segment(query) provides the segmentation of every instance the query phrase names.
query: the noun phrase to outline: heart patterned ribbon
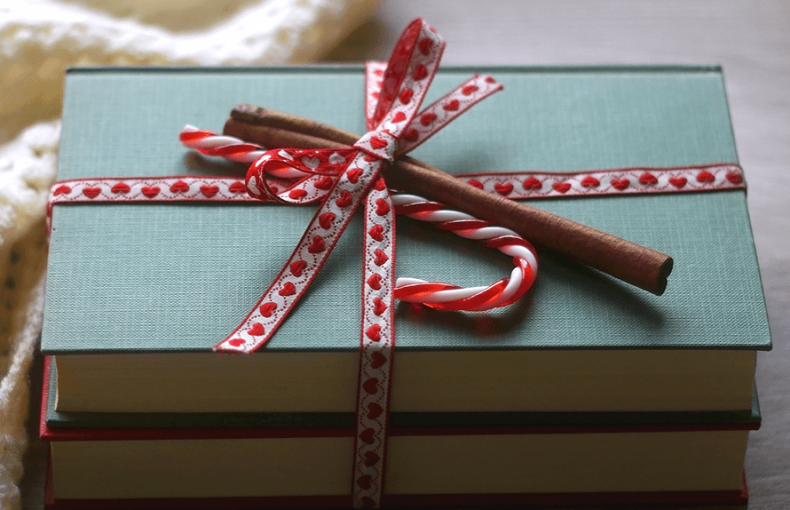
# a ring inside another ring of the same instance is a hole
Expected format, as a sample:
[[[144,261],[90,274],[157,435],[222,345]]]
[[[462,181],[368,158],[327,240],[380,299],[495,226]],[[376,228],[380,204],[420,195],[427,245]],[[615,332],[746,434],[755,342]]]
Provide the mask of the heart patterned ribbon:
[[[360,204],[364,202],[364,246],[362,304],[362,323],[352,483],[354,507],[378,507],[382,495],[392,370],[395,340],[393,307],[394,299],[395,207],[381,172],[384,165],[415,148],[472,105],[502,88],[492,77],[475,76],[421,112],[420,107],[438,67],[445,43],[427,23],[418,18],[408,26],[399,39],[387,64],[370,63],[366,67],[366,134],[350,148],[318,150],[276,149],[265,153],[251,165],[246,178],[247,190],[255,198],[298,204],[319,200],[321,204],[287,263],[240,326],[214,349],[218,351],[250,353],[265,345],[313,281]],[[296,170],[304,176],[290,180],[268,176],[284,169]]]
[[[381,346],[391,344],[394,252],[394,207],[390,193],[380,173],[384,165],[409,152],[474,104],[502,88],[492,77],[475,76],[424,110],[419,109],[438,66],[445,43],[428,24],[418,18],[408,26],[399,40],[387,64],[366,63],[366,120],[368,132],[351,148],[318,150],[276,149],[264,153],[251,165],[246,178],[246,185],[250,195],[261,200],[294,204],[321,203],[298,245],[281,271],[242,324],[214,348],[219,351],[250,353],[265,345],[317,275],[359,205],[364,202],[365,232],[374,232],[365,238],[364,282],[364,304],[378,303],[364,308],[363,342],[366,337]]]

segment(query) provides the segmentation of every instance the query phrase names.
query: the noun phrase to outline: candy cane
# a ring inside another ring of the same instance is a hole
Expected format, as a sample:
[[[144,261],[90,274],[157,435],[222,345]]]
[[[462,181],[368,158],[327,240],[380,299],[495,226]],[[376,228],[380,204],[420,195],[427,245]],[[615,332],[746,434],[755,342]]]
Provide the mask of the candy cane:
[[[538,265],[535,251],[530,243],[511,230],[496,226],[461,212],[445,209],[443,205],[412,194],[394,193],[393,198],[397,213],[421,221],[430,222],[438,228],[452,232],[460,237],[484,242],[485,246],[497,249],[501,252],[512,257],[515,266],[509,278],[505,278],[491,285],[466,288],[444,283],[429,282],[415,278],[401,277],[396,280],[395,297],[404,301],[423,304],[430,307],[445,310],[483,311],[512,304],[527,292],[536,278]],[[250,165],[266,152],[265,148],[239,139],[186,125],[179,137],[183,144],[205,155],[220,157]],[[272,172],[277,178],[300,178],[309,174],[287,167]]]

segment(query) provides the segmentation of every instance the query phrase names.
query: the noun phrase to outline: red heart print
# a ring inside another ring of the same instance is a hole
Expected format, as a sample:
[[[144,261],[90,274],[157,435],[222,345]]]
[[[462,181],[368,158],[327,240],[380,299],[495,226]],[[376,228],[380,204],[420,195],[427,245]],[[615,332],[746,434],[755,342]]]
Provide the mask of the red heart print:
[[[373,72],[374,75],[378,76],[382,76],[383,74],[383,70],[378,69]]]
[[[707,171],[702,171],[697,175],[696,180],[701,183],[711,183],[715,181],[715,176],[711,173]]]
[[[625,178],[621,178],[623,179],[612,179],[610,182],[613,187],[619,190],[623,190],[629,187],[630,183],[629,179]]]
[[[387,142],[384,140],[380,138],[374,136],[370,138],[370,145],[375,149],[382,149],[386,147],[387,147]]]
[[[370,489],[371,485],[371,479],[372,479],[371,475],[364,475],[360,477],[359,477],[356,482],[359,487],[366,490]],[[373,429],[369,429],[367,430],[371,430]],[[361,434],[360,437],[362,437]]]
[[[468,181],[468,184],[474,187],[482,190],[484,188],[483,184],[476,180],[472,179]]]
[[[557,191],[561,193],[565,193],[571,189],[571,184],[567,182],[558,182],[552,184],[552,188]]]
[[[383,413],[383,409],[381,406],[374,402],[368,404],[368,411],[367,415],[368,419],[374,420]]]
[[[407,118],[405,113],[401,111],[398,111],[393,118],[393,122],[398,123],[403,122]]]
[[[380,334],[381,328],[378,324],[374,324],[366,330],[365,335],[372,341],[378,342],[382,339]]]
[[[677,188],[681,188],[685,186],[688,180],[684,177],[671,177],[668,179],[670,183],[671,184]]]
[[[374,351],[371,357],[371,362],[370,366],[374,369],[377,369],[384,365],[387,361],[387,359],[382,353],[378,351]]]
[[[121,182],[116,184],[112,186],[111,191],[116,194],[122,193],[124,194],[129,192],[130,191],[130,187],[125,183]]]
[[[286,282],[278,292],[281,296],[285,297],[286,296],[290,296],[294,294],[296,290],[294,284],[290,282]]]
[[[259,307],[259,310],[262,316],[267,318],[271,316],[273,312],[277,307],[276,303],[270,302],[266,302]]]
[[[526,190],[539,190],[542,188],[542,184],[537,178],[533,177],[529,177],[524,181],[522,186]]]
[[[419,64],[416,68],[414,73],[413,74],[413,78],[416,82],[417,81],[424,79],[428,74],[427,68],[422,64]]]
[[[373,92],[371,95],[374,99],[378,99],[380,96],[379,92]]]
[[[462,94],[467,96],[479,90],[479,88],[475,85],[471,84],[462,88]]]
[[[373,395],[373,394],[377,393],[378,389],[378,378],[372,377],[366,380],[362,385],[363,389],[369,394]]]
[[[423,114],[420,118],[420,123],[424,126],[429,126],[437,117],[437,115],[431,112],[430,112]]]
[[[650,172],[646,172],[642,174],[641,174],[639,178],[639,182],[643,185],[654,185],[658,183],[658,179],[651,173]]]
[[[418,44],[419,51],[424,55],[426,56],[428,55],[433,44],[433,43],[430,39],[426,38],[423,38]]]
[[[331,177],[329,176],[324,176],[315,183],[314,185],[317,189],[326,190],[330,189],[333,185],[333,181]]]
[[[297,200],[306,196],[307,194],[306,190],[302,189],[294,189],[289,192],[289,198],[294,199],[292,200]]]
[[[298,260],[290,265],[290,270],[292,274],[297,277],[301,277],[305,268],[306,268],[307,264],[304,260]]]
[[[382,178],[378,178],[374,185],[374,189],[378,191],[382,191],[384,190],[386,186],[386,181]]]
[[[485,79],[486,82],[492,84],[496,82],[496,81],[493,77],[489,76],[488,75]]]
[[[382,225],[375,225],[369,230],[369,234],[375,241],[380,242],[383,240],[383,235],[384,229]]]
[[[367,283],[373,290],[380,290],[381,288],[381,275],[377,274],[373,274],[368,278]]]
[[[383,216],[389,213],[390,207],[386,200],[382,198],[376,199],[376,215]]]
[[[496,183],[494,186],[495,191],[500,194],[502,195],[506,195],[510,194],[513,190],[513,185],[510,183]]]
[[[256,323],[248,330],[248,334],[252,336],[260,336],[264,334],[265,330],[262,324],[258,323]]]
[[[734,172],[728,172],[726,175],[726,179],[733,184],[739,184],[743,182],[743,177],[741,174]]]
[[[242,346],[246,343],[244,339],[239,338],[235,338],[237,339],[232,339],[228,341],[228,344],[234,347],[238,347]]]
[[[456,99],[454,99],[449,102],[442,106],[445,111],[456,111],[459,109],[460,105],[459,101]]]
[[[319,218],[319,222],[320,226],[324,229],[329,229],[332,223],[335,218],[335,214],[331,212],[323,213]]]
[[[181,192],[185,192],[189,191],[189,186],[186,182],[179,180],[171,185],[170,187],[170,191],[174,193]]]
[[[379,316],[387,310],[387,307],[385,303],[379,298],[374,298],[374,302],[373,300],[374,306],[373,311],[375,315]]]
[[[158,195],[161,189],[157,186],[144,186],[141,190],[143,194],[144,195],[149,198],[152,198]]]
[[[405,140],[413,142],[418,140],[419,136],[419,132],[414,128],[411,128],[406,131],[403,136]]]
[[[389,259],[385,252],[377,248],[374,252],[375,256],[374,263],[378,266],[380,266],[386,263]]]
[[[366,453],[365,451],[365,460],[364,462],[365,466],[370,467],[374,465],[378,462],[379,462],[380,458],[376,453],[371,451],[367,451]]]
[[[595,188],[599,186],[600,185],[600,181],[596,178],[592,176],[587,176],[581,181],[581,185],[586,188]]]
[[[374,156],[369,154],[364,156],[364,160],[368,162],[372,162],[378,160],[376,159],[380,159],[376,156]]]
[[[246,191],[245,184],[239,181],[236,181],[229,186],[229,191],[233,193],[242,193]]]
[[[99,195],[101,191],[101,187],[87,187],[83,189],[82,193],[89,198],[92,199]]]
[[[214,196],[218,193],[219,190],[218,186],[214,185],[204,185],[200,187],[201,194],[202,193],[205,197],[210,198]]]
[[[72,190],[69,186],[65,185],[62,185],[55,189],[53,193],[55,196],[63,194],[67,194],[71,192]]]
[[[309,252],[314,254],[322,252],[325,250],[325,243],[324,239],[320,236],[315,236],[311,244],[308,248]]]
[[[343,190],[340,195],[340,196],[336,201],[337,206],[343,208],[349,206],[352,202],[352,196],[350,192],[346,190]]]
[[[413,90],[407,88],[402,91],[399,96],[399,99],[403,105],[409,103],[413,96]]]
[[[353,184],[356,184],[363,171],[361,168],[353,168],[355,169],[350,169],[347,173],[348,180]]]

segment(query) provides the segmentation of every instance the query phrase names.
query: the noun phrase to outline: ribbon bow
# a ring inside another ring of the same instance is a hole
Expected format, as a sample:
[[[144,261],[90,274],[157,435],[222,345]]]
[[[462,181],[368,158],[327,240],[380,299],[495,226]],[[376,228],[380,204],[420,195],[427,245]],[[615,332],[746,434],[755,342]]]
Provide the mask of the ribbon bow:
[[[367,63],[366,93],[370,95],[366,109],[367,133],[348,149],[277,149],[266,152],[251,165],[246,178],[247,188],[251,196],[262,200],[298,204],[321,201],[321,205],[285,266],[240,326],[214,348],[220,351],[251,353],[265,344],[308,288],[342,234],[358,206],[365,201],[365,253],[364,257],[363,342],[370,341],[379,346],[393,343],[392,303],[395,297],[427,290],[416,283],[394,292],[393,275],[394,247],[394,203],[381,174],[382,166],[412,150],[470,107],[503,87],[490,76],[474,76],[424,110],[418,110],[438,67],[445,43],[431,27],[420,18],[409,25],[401,36],[387,64]],[[480,308],[496,299],[496,292],[488,291],[467,299],[465,309]],[[510,300],[494,306],[509,305]]]

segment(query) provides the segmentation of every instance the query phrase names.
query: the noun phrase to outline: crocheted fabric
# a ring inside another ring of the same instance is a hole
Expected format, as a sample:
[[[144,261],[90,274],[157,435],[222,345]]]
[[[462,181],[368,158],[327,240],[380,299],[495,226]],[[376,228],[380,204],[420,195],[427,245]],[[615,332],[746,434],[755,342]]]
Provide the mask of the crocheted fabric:
[[[20,508],[18,485],[22,475],[22,458],[27,441],[24,425],[28,399],[27,375],[40,330],[46,253],[43,218],[50,184],[55,178],[64,72],[71,65],[256,65],[309,62],[318,58],[375,12],[377,0],[241,0],[217,2],[213,0],[69,0],[28,0],[0,5],[0,141],[0,377],[0,509]]]

